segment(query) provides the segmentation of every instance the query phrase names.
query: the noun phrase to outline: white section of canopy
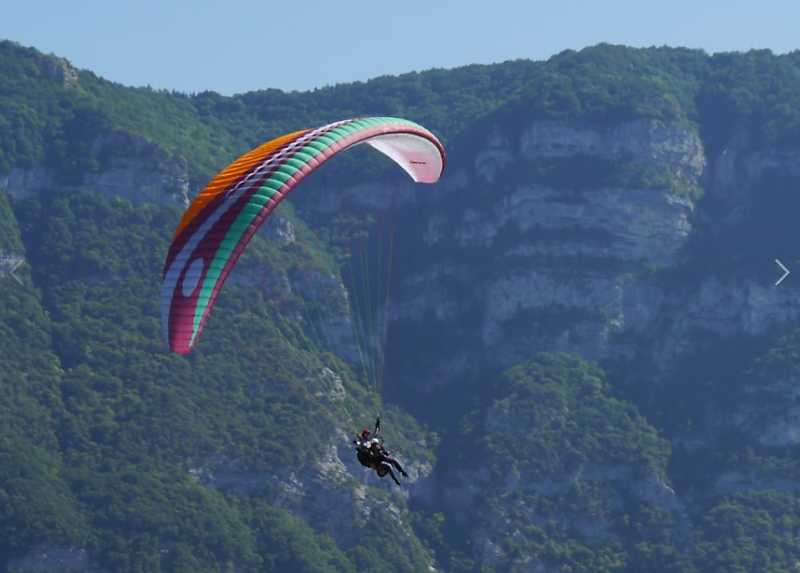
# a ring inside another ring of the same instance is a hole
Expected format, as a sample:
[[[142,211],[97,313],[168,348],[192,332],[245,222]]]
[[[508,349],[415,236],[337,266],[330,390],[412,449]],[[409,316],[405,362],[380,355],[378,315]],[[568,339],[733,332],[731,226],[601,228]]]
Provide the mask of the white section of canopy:
[[[424,183],[434,183],[438,181],[443,169],[443,158],[439,149],[433,142],[420,135],[399,133],[395,134],[379,135],[369,138],[363,142],[389,157],[408,173],[415,182]]]

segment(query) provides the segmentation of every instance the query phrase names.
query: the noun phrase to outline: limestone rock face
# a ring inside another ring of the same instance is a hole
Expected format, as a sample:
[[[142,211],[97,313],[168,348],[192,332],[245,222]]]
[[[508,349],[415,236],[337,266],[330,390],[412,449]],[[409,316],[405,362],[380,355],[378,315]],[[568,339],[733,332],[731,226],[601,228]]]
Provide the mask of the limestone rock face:
[[[625,370],[626,364],[646,364],[646,380],[668,398],[670,383],[679,382],[678,369],[693,357],[745,336],[753,341],[790,327],[800,318],[800,297],[790,283],[776,289],[770,276],[754,274],[737,252],[754,220],[763,216],[765,197],[773,187],[800,188],[800,150],[756,148],[743,133],[710,156],[695,126],[642,119],[601,127],[549,120],[521,121],[515,126],[488,123],[451,154],[446,174],[434,190],[414,193],[398,180],[376,179],[331,192],[321,204],[305,205],[311,212],[330,213],[337,209],[397,216],[408,223],[398,240],[396,258],[404,268],[393,284],[388,310],[390,339],[410,360],[397,359],[394,384],[412,387],[422,395],[446,387],[455,389],[476,372],[496,372],[545,351],[566,351]],[[437,500],[461,526],[469,525],[474,558],[484,566],[502,564],[516,570],[549,571],[551,566],[530,556],[510,557],[502,543],[510,536],[523,543],[526,531],[508,531],[508,517],[536,526],[554,520],[589,543],[614,534],[609,515],[631,504],[644,504],[671,515],[675,544],[687,544],[692,536],[691,499],[660,472],[646,472],[623,465],[590,465],[546,476],[509,475],[504,484],[489,481],[489,469],[479,463],[474,468],[435,468],[411,490],[418,500]],[[716,440],[734,429],[765,448],[791,448],[800,443],[800,397],[797,373],[788,372],[769,380],[752,380],[733,411],[710,406],[701,431],[671,436],[674,446],[697,454],[715,449]],[[797,481],[742,470],[720,474],[708,487],[711,496],[762,490],[799,491]],[[609,506],[596,512],[579,509],[556,516],[542,511],[542,506],[562,506],[560,498],[576,487],[599,491]],[[491,495],[494,509],[473,517],[468,509]],[[497,432],[509,420],[490,410],[488,424]]]
[[[273,241],[282,246],[290,245],[296,241],[296,232],[293,224],[288,218],[277,213],[273,213],[265,223],[262,228],[264,234],[268,239]]]
[[[702,173],[706,160],[699,136],[678,123],[664,123],[652,120],[637,120],[619,124],[605,130],[591,129],[579,126],[571,126],[552,121],[534,122],[522,135],[520,146],[522,156],[528,159],[544,157],[565,158],[578,155],[588,155],[618,159],[633,159],[636,163],[669,166],[677,176],[696,177]]]
[[[97,157],[100,164],[99,172],[86,174],[82,185],[106,195],[123,197],[134,203],[150,203],[188,205],[189,186],[186,159],[172,157],[159,147],[142,138],[123,132],[114,132],[97,138],[92,146],[92,154]]]
[[[455,365],[442,374],[455,383],[476,364],[478,354],[501,369],[540,351],[571,351],[598,360],[631,356],[637,351],[631,340],[656,324],[667,299],[667,290],[654,279],[653,273],[679,265],[694,231],[697,203],[707,161],[699,135],[686,125],[637,120],[602,129],[542,120],[519,129],[491,128],[482,148],[449,164],[438,195],[428,195],[423,204],[403,207],[419,218],[420,233],[403,244],[416,262],[393,291],[391,317],[410,331],[430,329],[462,335],[453,347],[485,349],[466,358],[445,353],[440,361]],[[615,173],[579,181],[572,177],[586,166],[603,165]],[[423,385],[448,383],[436,375],[413,376]],[[568,174],[552,178],[546,169]]]
[[[93,170],[81,172],[78,181],[66,182],[62,176],[45,166],[39,165],[28,168],[14,167],[7,175],[0,175],[0,191],[15,199],[24,199],[37,197],[46,192],[55,194],[87,190],[97,192],[107,196],[124,198],[136,204],[146,203],[187,205],[190,191],[187,162],[184,158],[172,156],[159,146],[139,136],[119,131],[105,134],[96,138],[91,147],[91,157],[97,167]]]
[[[13,199],[25,199],[37,196],[41,192],[53,186],[53,177],[49,170],[39,166],[27,169],[21,168],[12,168],[8,175],[0,175],[0,192],[3,192]]]
[[[77,84],[79,80],[79,74],[77,69],[73,67],[69,60],[51,55],[42,59],[42,64],[48,76],[54,80],[60,82],[66,87],[73,86]]]

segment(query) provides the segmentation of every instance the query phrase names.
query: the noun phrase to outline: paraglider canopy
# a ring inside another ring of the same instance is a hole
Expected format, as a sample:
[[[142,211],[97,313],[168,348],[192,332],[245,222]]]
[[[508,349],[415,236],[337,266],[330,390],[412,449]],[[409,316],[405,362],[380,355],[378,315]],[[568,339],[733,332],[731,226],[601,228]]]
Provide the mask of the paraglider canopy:
[[[443,146],[433,134],[418,124],[403,119],[387,117],[369,117],[340,121],[317,128],[297,131],[267,142],[243,155],[219,172],[192,201],[178,225],[164,265],[161,303],[162,325],[171,350],[183,354],[188,353],[197,341],[225,280],[251,238],[273,210],[299,182],[333,156],[358,144],[365,143],[391,158],[417,183],[436,183],[444,169],[446,158]]]

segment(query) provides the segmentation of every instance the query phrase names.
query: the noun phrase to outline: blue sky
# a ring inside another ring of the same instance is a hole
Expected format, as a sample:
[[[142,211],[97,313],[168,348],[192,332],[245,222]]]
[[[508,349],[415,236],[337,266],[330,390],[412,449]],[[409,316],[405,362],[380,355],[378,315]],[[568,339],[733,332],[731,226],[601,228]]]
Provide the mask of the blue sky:
[[[258,0],[2,0],[0,36],[71,60],[77,67],[89,69],[116,82],[193,92],[209,89],[228,94],[263,88],[301,89],[437,67],[449,68],[472,63],[489,63],[520,58],[543,59],[565,49],[576,49],[602,42],[639,46],[666,45],[700,48],[710,52],[767,48],[779,53],[800,49],[800,3],[795,0],[768,1],[712,0],[527,0],[458,0],[293,0],[289,2]]]

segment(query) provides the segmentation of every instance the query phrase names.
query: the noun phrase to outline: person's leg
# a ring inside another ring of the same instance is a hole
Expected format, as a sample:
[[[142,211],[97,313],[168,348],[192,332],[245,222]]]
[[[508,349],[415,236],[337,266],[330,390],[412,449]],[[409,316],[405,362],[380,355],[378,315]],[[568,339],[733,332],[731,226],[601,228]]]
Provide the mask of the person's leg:
[[[387,457],[385,460],[395,467],[404,477],[408,477],[408,475],[397,460],[393,458]]]
[[[384,475],[388,473],[397,485],[401,485],[399,481],[396,477],[389,464],[381,460],[380,465],[382,471],[379,474],[383,473]]]

